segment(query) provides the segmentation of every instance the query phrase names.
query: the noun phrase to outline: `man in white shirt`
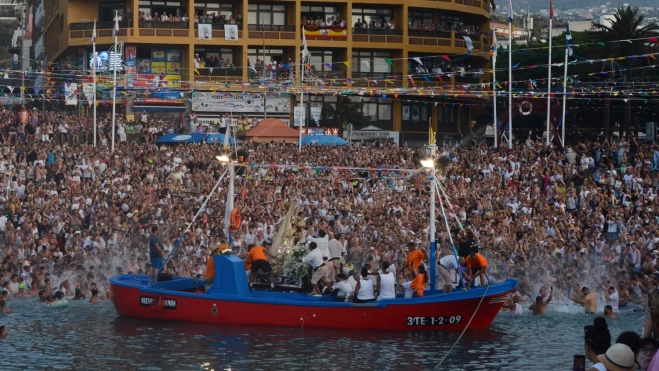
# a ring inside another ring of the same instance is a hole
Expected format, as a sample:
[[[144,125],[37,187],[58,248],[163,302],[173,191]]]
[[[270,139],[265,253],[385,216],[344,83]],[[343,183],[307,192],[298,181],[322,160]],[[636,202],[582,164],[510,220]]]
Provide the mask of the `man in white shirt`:
[[[317,296],[321,296],[321,292],[318,285],[318,282],[327,283],[327,267],[323,259],[322,253],[318,247],[316,242],[310,242],[309,247],[311,251],[304,257],[302,258],[302,262],[308,264],[312,267],[313,271],[311,281],[313,289],[310,295]]]
[[[315,242],[317,246],[321,253],[324,260],[328,260],[330,255],[329,252],[329,239],[325,231],[321,229],[318,233],[319,238],[315,238],[311,236],[311,229],[307,233],[307,241]]]
[[[614,287],[612,287],[612,286],[608,288],[606,294],[605,292],[606,305],[610,305],[612,307],[612,311],[616,314],[619,310],[619,295]]]
[[[329,236],[328,248],[329,254],[328,268],[329,270],[329,278],[332,283],[338,282],[336,280],[337,275],[340,273],[341,267],[341,258],[343,247],[342,243],[335,239],[334,233],[330,232],[328,236]]]
[[[354,289],[351,284],[347,281],[347,277],[342,273],[341,273],[336,276],[337,283],[333,285],[334,290],[338,291],[336,296],[339,298],[343,298],[347,303],[351,298],[354,292]]]

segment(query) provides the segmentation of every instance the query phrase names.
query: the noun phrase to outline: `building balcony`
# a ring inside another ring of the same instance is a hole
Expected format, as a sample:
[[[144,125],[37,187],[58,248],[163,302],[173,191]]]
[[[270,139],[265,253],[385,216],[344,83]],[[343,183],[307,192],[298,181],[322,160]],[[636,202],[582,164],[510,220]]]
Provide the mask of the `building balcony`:
[[[195,74],[195,82],[199,83],[220,84],[242,84],[243,81],[241,68],[221,67],[209,67],[207,68],[198,68],[195,70],[199,71],[199,75]]]
[[[89,39],[90,43],[93,34],[94,22],[80,22],[78,23],[71,23],[69,26],[69,39]],[[110,21],[108,22],[96,22],[97,37],[113,37],[114,22]],[[132,21],[119,21],[119,28],[118,36],[133,36],[133,32],[132,29],[133,25]]]
[[[38,27],[43,27],[45,24],[46,17],[44,4],[44,0],[40,0],[39,5],[35,11],[34,18],[35,26]]]
[[[248,27],[248,37],[254,39],[264,39],[287,40],[296,40],[296,25],[269,25],[249,24]]]
[[[217,38],[223,40],[225,39],[225,27],[224,29],[225,24],[213,23],[212,25],[211,23],[212,29],[212,38],[215,39]],[[242,29],[243,25],[241,24],[237,24],[239,30],[238,34],[238,38],[240,39],[244,38]],[[198,28],[196,23],[195,25],[194,36],[197,40],[198,38]]]
[[[409,45],[437,46],[444,47],[466,48],[467,46],[462,34],[459,34],[453,31],[436,31],[414,30],[409,30],[408,33]],[[473,48],[478,51],[483,50],[484,39],[481,35],[465,34],[465,36],[469,36],[472,41]]]
[[[352,72],[352,86],[357,87],[377,87],[381,88],[386,87],[402,87],[403,85],[402,78],[401,74],[389,73],[367,72]]]
[[[355,42],[387,43],[403,43],[403,29],[371,28],[352,28],[352,41]]]
[[[347,28],[343,27],[335,26],[324,27],[318,26],[310,26],[308,25],[303,28],[304,35],[307,40],[337,41],[347,41]]]
[[[139,27],[139,36],[172,37],[187,37],[190,35],[189,22],[165,22],[150,20],[152,21],[139,21],[138,25]]]

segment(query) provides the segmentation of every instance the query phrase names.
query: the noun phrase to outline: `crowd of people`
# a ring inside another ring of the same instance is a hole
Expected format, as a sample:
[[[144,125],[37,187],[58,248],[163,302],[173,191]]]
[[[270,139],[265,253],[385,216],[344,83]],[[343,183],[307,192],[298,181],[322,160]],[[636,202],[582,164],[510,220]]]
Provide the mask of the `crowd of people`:
[[[466,25],[460,22],[427,22],[415,21],[413,22],[409,22],[408,26],[409,30],[419,31],[438,32],[455,32],[461,35],[482,35],[483,33],[479,26],[472,26]]]
[[[520,295],[506,304],[515,313],[526,297],[543,306],[552,287],[553,302],[577,302],[593,312],[601,311],[601,304],[610,305],[613,315],[626,306],[643,306],[656,290],[659,253],[656,211],[659,207],[659,147],[624,138],[593,139],[568,148],[564,153],[527,138],[511,149],[494,150],[482,144],[469,147],[439,148],[437,166],[445,193],[446,216],[457,245],[464,227],[487,261],[487,281],[518,277]],[[89,297],[94,284],[105,298],[109,276],[123,272],[146,273],[149,267],[147,243],[151,227],[158,226],[165,250],[170,251],[218,178],[225,166],[214,159],[216,146],[204,144],[155,145],[156,132],[138,142],[117,142],[114,154],[107,145],[90,146],[89,119],[60,112],[33,112],[26,126],[18,122],[20,115],[7,110],[0,112],[0,132],[3,145],[0,166],[0,233],[3,287],[6,300],[15,298],[23,290],[58,290],[65,283]],[[349,271],[336,271],[335,284],[349,278],[342,273],[360,273],[365,266],[377,271],[385,263],[398,282],[413,281],[420,272],[419,263],[410,271],[408,257],[417,248],[428,262],[428,174],[417,164],[425,150],[381,142],[342,147],[304,147],[300,153],[297,147],[276,142],[256,143],[247,141],[240,145],[250,163],[236,181],[236,201],[244,222],[230,243],[239,255],[248,256],[247,246],[271,242],[285,216],[288,201],[299,200],[308,235],[317,239],[321,230],[339,243],[345,251],[341,265]],[[200,215],[166,269],[180,276],[204,275],[209,254],[228,237],[224,235],[224,210],[227,188],[224,183]],[[452,256],[450,233],[437,223],[438,257]],[[166,131],[180,128],[180,123],[146,116],[143,125]],[[110,126],[106,117],[101,117],[101,134],[107,139]],[[64,123],[69,129],[65,132],[55,130]],[[659,316],[648,325],[659,327]],[[439,285],[447,284],[440,273]],[[539,289],[541,302],[534,300]]]

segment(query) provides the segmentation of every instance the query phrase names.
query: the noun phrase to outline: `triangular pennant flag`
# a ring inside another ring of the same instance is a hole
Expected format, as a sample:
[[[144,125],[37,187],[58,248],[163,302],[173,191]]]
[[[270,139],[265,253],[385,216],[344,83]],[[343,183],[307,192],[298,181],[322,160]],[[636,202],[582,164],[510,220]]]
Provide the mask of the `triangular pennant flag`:
[[[657,44],[659,44],[659,39],[656,37],[648,37],[648,41],[649,40],[654,43]]]
[[[13,93],[14,89],[14,87],[12,86],[7,86],[7,87],[10,91],[10,93]]]
[[[421,65],[423,65],[423,64],[420,58],[419,57],[415,57],[412,59]]]
[[[326,62],[322,64],[330,70],[332,70],[332,64],[328,62]]]
[[[519,68],[520,62],[517,63],[511,67],[514,69],[516,69],[518,66]]]
[[[393,60],[391,59],[385,59],[386,63],[387,63],[392,66],[393,66]]]
[[[449,62],[451,62],[450,58],[446,55],[443,55],[440,57],[448,61]]]
[[[350,63],[351,62],[345,61],[343,63],[346,67],[350,67],[351,66]]]

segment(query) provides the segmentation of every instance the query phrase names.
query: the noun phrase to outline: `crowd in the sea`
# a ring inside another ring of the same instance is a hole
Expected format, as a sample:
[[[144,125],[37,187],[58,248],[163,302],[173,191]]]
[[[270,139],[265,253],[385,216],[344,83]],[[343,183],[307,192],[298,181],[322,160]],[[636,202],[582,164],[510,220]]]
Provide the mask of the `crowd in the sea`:
[[[478,256],[471,265],[484,259],[487,276],[482,281],[518,277],[520,294],[505,304],[514,313],[520,312],[525,299],[541,308],[550,297],[556,302],[575,301],[594,313],[605,303],[610,318],[627,305],[643,307],[657,287],[656,273],[659,253],[656,211],[659,207],[659,151],[655,146],[625,138],[592,140],[568,147],[565,154],[528,138],[512,149],[494,151],[483,144],[470,147],[440,148],[437,161],[450,233],[444,228],[445,219],[437,218],[439,258],[452,257],[451,238],[460,249],[465,242],[477,245]],[[138,123],[121,123],[128,126],[157,127],[157,132],[143,131],[139,142],[117,140],[114,154],[110,153],[107,117],[100,117],[99,136],[106,139],[93,148],[89,133],[90,119],[60,112],[31,112],[28,126],[21,126],[16,112],[0,112],[2,151],[0,162],[0,225],[2,272],[1,284],[6,299],[41,294],[44,300],[60,291],[66,297],[90,297],[95,289],[108,298],[108,276],[123,272],[146,273],[150,265],[147,243],[151,227],[157,225],[166,251],[171,249],[226,166],[215,160],[216,146],[204,144],[155,145],[157,134],[182,129],[174,119],[137,116]],[[303,147],[301,154],[295,145],[244,142],[240,148],[248,154],[247,163],[236,182],[236,200],[243,222],[230,243],[239,255],[248,257],[247,246],[271,243],[292,199],[300,200],[305,232],[312,238],[334,240],[343,249],[333,282],[348,280],[366,266],[375,271],[386,262],[398,283],[412,281],[422,269],[418,263],[410,269],[410,254],[428,265],[428,173],[419,166],[425,150],[381,142],[349,147]],[[183,276],[205,275],[207,257],[219,244],[228,242],[223,228],[227,184],[225,180],[197,220],[165,270]],[[462,261],[449,268],[470,264]],[[447,284],[440,273],[439,285]]]

